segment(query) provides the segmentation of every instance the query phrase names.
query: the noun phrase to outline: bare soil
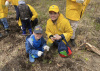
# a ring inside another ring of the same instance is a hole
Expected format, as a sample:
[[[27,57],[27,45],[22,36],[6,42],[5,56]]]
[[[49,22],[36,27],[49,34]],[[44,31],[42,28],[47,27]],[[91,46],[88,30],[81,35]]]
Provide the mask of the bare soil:
[[[29,59],[26,53],[25,46],[25,40],[26,36],[22,36],[22,32],[15,19],[16,18],[16,14],[13,6],[10,5],[9,10],[9,12],[12,14],[9,14],[7,19],[9,24],[9,31],[10,29],[9,35],[6,35],[3,29],[3,26],[0,26],[0,31],[3,35],[4,36],[0,38],[0,71],[100,71],[100,56],[92,52],[85,50],[76,50],[82,43],[87,42],[95,46],[100,49],[100,2],[99,0],[91,0],[91,1],[86,10],[85,13],[82,18],[79,22],[79,24],[78,28],[76,32],[76,40],[77,46],[75,47],[69,46],[72,48],[73,54],[70,56],[66,58],[62,58],[58,55],[57,48],[58,47],[51,47],[50,51],[46,54],[48,56],[44,56],[37,59],[36,60],[34,63],[30,63],[29,60]],[[60,2],[60,4],[65,3],[65,1],[61,0],[58,1],[56,0],[54,1],[58,3]],[[46,24],[46,23],[45,19],[44,22],[40,17],[39,19],[42,23],[42,25]],[[98,23],[99,29],[99,30],[96,30],[96,23]],[[33,6],[37,8],[39,4],[37,0],[36,2],[37,6]],[[30,1],[34,2],[36,1],[32,0],[34,1],[30,0]],[[63,6],[59,8],[66,7],[62,5]],[[65,12],[65,8],[63,8],[64,10]],[[44,26],[44,30],[45,32],[45,28]],[[45,34],[44,37],[46,38]],[[52,1],[54,0],[49,0]],[[38,0],[40,1],[42,0]],[[63,13],[64,15],[64,12]],[[70,45],[70,42],[69,43]]]

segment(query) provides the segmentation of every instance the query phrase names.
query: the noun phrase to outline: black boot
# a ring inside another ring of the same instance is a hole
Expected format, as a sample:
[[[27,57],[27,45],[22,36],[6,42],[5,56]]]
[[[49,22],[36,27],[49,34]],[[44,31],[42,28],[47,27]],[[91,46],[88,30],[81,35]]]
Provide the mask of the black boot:
[[[74,39],[70,39],[71,43],[71,44],[74,48],[76,45],[75,40]]]

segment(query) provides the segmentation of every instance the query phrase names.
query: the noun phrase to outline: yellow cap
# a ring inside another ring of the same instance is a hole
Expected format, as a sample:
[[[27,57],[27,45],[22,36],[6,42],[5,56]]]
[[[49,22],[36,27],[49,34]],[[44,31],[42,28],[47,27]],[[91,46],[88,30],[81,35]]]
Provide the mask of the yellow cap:
[[[59,10],[58,6],[54,5],[52,5],[51,7],[50,5],[49,11],[53,11],[57,13],[59,12]]]

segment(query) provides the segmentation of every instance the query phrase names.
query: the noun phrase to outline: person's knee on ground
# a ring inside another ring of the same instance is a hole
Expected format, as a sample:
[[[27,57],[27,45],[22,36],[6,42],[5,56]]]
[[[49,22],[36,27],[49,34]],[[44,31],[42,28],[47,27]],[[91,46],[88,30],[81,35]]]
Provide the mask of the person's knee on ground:
[[[53,41],[49,38],[47,41],[47,44],[50,48],[53,44]]]
[[[30,62],[34,62],[35,61],[35,57],[33,57],[30,53],[29,55],[29,60]]]

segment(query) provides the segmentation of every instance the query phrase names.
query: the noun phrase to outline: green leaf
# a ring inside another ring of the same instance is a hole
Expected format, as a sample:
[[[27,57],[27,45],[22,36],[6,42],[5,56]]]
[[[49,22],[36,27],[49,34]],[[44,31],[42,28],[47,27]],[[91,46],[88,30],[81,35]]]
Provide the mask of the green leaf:
[[[72,58],[75,58],[73,55]]]
[[[49,63],[50,64],[53,62],[50,60]]]
[[[88,58],[85,58],[86,61],[88,61]]]

